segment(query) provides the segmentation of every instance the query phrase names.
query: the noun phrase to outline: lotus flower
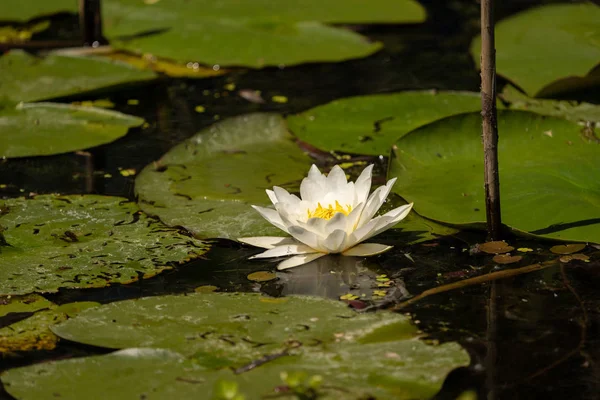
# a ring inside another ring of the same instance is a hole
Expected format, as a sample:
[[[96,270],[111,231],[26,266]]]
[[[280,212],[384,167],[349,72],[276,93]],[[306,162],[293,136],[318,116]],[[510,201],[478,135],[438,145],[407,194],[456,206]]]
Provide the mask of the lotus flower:
[[[300,198],[277,186],[266,191],[275,209],[251,206],[269,222],[292,237],[250,237],[237,239],[244,243],[268,249],[250,258],[261,258],[293,256],[277,265],[279,270],[290,268],[304,264],[330,253],[340,253],[347,256],[369,256],[383,253],[393,247],[375,243],[361,243],[390,228],[407,216],[412,207],[412,203],[397,208],[383,215],[373,218],[387,197],[396,179],[389,180],[386,185],[378,188],[369,196],[373,165],[366,167],[355,182],[348,182],[343,169],[336,165],[327,176],[321,173],[313,164],[308,175],[300,184]]]

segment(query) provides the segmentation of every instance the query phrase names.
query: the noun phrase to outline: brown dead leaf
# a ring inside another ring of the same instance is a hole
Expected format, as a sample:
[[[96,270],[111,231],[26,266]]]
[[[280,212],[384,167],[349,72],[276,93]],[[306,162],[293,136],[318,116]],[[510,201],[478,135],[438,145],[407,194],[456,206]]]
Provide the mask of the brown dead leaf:
[[[491,241],[493,242],[488,242],[478,245],[479,249],[484,252],[490,254],[500,254],[507,253],[515,249],[511,246],[510,246],[504,241]]]
[[[557,245],[550,248],[550,251],[555,254],[570,254],[578,252],[582,250],[586,247],[586,244],[581,243],[577,243],[575,244],[571,244]]]

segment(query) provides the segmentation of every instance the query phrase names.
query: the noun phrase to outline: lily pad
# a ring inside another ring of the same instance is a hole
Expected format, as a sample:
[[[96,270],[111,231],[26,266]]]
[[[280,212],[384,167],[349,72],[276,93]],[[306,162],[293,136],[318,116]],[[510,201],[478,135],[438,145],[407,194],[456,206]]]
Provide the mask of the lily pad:
[[[231,393],[248,399],[261,398],[269,395],[286,400],[293,400],[299,398],[288,385],[293,382],[298,393],[303,389],[301,385],[312,377],[321,378],[321,385],[315,385],[319,399],[328,400],[342,399],[355,400],[368,398],[387,399],[398,399],[431,398],[440,387],[445,376],[451,369],[468,363],[468,357],[455,343],[434,347],[415,340],[349,346],[344,351],[333,349],[320,355],[287,356],[237,375],[226,369],[218,371],[204,369],[196,363],[173,351],[161,349],[132,348],[101,356],[87,357],[35,365],[8,371],[1,377],[6,390],[18,399],[46,399],[48,393],[56,393],[63,399],[121,399],[142,398],[149,393],[155,398],[197,399],[200,391],[206,399],[232,399]],[[74,382],[72,376],[78,376]]]
[[[18,105],[0,104],[0,135],[3,139],[0,143],[0,157],[10,158],[49,155],[74,151],[92,147],[111,142],[125,135],[131,127],[135,127],[143,124],[143,119],[118,112],[97,108],[54,103],[19,103]]]
[[[496,26],[496,60],[498,73],[526,91],[531,97],[544,95],[544,88],[556,81],[567,78],[585,78],[600,62],[600,7],[591,3],[580,3],[578,4],[555,4],[531,9],[501,21]],[[470,46],[474,61],[479,65],[481,44],[479,36]],[[596,84],[600,83],[600,77],[595,77]]]
[[[38,0],[2,0],[0,3],[0,21],[19,21],[23,22],[35,18],[52,15],[62,12],[68,12],[75,13],[78,11],[77,2],[72,0],[54,0],[50,1]]]
[[[285,236],[283,232],[266,222],[250,205],[266,205],[270,202],[264,190],[277,185],[297,193],[300,182],[309,170],[312,160],[300,150],[289,133],[282,117],[274,114],[250,114],[229,119],[216,124],[173,148],[156,163],[148,165],[136,178],[135,190],[142,210],[151,215],[156,215],[169,226],[182,226],[202,238],[220,238],[235,239],[246,236]],[[397,226],[410,234],[408,241],[420,241],[456,232],[451,228],[447,228],[412,213]],[[393,202],[388,202],[381,211],[387,210]]]
[[[290,129],[299,139],[325,151],[340,151],[352,153],[374,155],[388,154],[390,148],[394,142],[407,133],[421,126],[451,115],[476,111],[482,107],[479,93],[461,92],[410,91],[398,93],[362,96],[340,99],[287,118]]]
[[[235,238],[247,236],[284,236],[283,232],[266,222],[250,205],[255,204],[260,205],[269,202],[264,190],[276,185],[297,190],[312,162],[294,143],[281,116],[273,114],[251,114],[226,120],[212,126],[173,148],[156,163],[146,167],[136,178],[135,189],[142,211],[160,217],[162,221],[171,226],[182,226],[191,231],[197,236],[208,238]]]
[[[551,100],[547,99],[533,99],[520,92],[514,87],[507,85],[500,95],[503,101],[509,102],[509,109],[529,111],[544,115],[560,117],[578,122],[593,122],[600,123],[600,105],[583,102]]]
[[[425,18],[424,8],[413,0],[376,0],[368,3],[358,0],[347,1],[331,0],[325,3],[317,0],[303,0],[292,2],[274,2],[267,0],[225,1],[215,2],[208,0],[195,1],[169,0],[146,2],[126,0],[112,0],[103,4],[103,16],[105,24],[105,32],[112,46],[140,53],[148,53],[182,62],[197,61],[207,64],[261,67],[268,65],[290,65],[304,62],[337,61],[366,56],[381,48],[381,44],[369,42],[367,38],[346,29],[324,25],[323,23],[391,23],[422,22]]]
[[[55,349],[58,337],[48,329],[49,326],[67,320],[66,314],[52,310],[38,312],[30,317],[0,329],[0,354],[18,351],[47,350]]]
[[[6,102],[30,102],[71,95],[117,85],[150,80],[155,78],[156,74],[152,71],[135,68],[125,63],[112,61],[106,58],[94,57],[81,57],[53,54],[42,58],[31,55],[19,50],[13,50],[0,57],[0,74],[2,78],[0,85],[0,101],[4,98]],[[0,16],[2,14],[0,5]]]
[[[0,318],[10,313],[23,313],[34,312],[39,310],[48,308],[54,305],[52,302],[37,294],[27,294],[29,295],[17,296],[4,296],[0,297]]]
[[[4,235],[7,245],[0,247],[0,294],[23,294],[33,292],[54,292],[61,288],[103,287],[115,283],[127,283],[156,275],[166,269],[170,269],[173,263],[180,263],[204,254],[208,249],[208,245],[180,233],[141,213],[135,204],[122,198],[91,195],[81,196],[63,196],[43,195],[29,200],[21,198],[5,200],[9,212],[0,218],[0,225],[5,228]]]
[[[516,111],[505,111],[498,114],[500,135],[499,154],[502,210],[503,222],[512,227],[538,235],[565,240],[600,242],[600,188],[594,172],[600,170],[600,145],[588,128],[563,119]],[[389,177],[399,177],[394,190],[408,201],[415,202],[415,209],[426,217],[452,224],[466,224],[485,221],[483,177],[483,161],[481,139],[481,116],[477,112],[447,118],[411,132],[396,143],[397,148],[392,154]]]
[[[39,300],[34,303],[38,304],[43,303],[46,307],[27,318],[0,329],[0,354],[18,351],[49,350],[54,349],[59,339],[55,334],[50,331],[50,326],[57,324],[64,321],[69,317],[73,317],[84,309],[98,306],[101,304],[94,302],[81,302],[69,303],[58,306],[38,296],[46,302]],[[31,298],[37,295],[28,295],[26,296],[17,296],[23,298]]]
[[[20,399],[37,399],[54,392],[67,399],[80,398],[83,392],[116,398],[138,398],[147,392],[161,398],[167,395],[180,399],[197,398],[199,390],[208,398],[217,398],[224,381],[237,388],[237,392],[252,398],[274,393],[275,388],[316,375],[322,376],[323,384],[317,388],[322,399],[362,399],[372,397],[383,399],[429,398],[438,391],[444,378],[450,370],[468,363],[468,355],[457,344],[449,343],[439,346],[429,346],[415,337],[417,330],[406,317],[391,313],[356,314],[343,303],[311,297],[265,298],[255,294],[195,294],[186,296],[165,296],[120,302],[89,310],[54,328],[60,336],[98,345],[123,346],[144,342],[148,348],[130,348],[104,356],[62,361],[12,370],[1,376],[8,392]],[[252,369],[246,360],[264,360]],[[221,367],[235,366],[237,374]],[[292,392],[282,398],[296,398]],[[102,390],[89,390],[101,384]],[[217,362],[216,355],[227,356]],[[280,375],[288,376],[282,383]]]

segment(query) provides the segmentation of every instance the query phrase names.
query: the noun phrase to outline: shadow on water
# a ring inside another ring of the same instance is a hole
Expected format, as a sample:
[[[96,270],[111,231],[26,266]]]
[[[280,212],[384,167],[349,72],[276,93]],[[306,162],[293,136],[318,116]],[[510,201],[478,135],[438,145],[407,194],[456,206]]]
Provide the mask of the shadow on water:
[[[426,0],[430,21],[420,26],[361,27],[361,33],[385,43],[387,50],[362,60],[250,71],[238,70],[227,76],[208,79],[162,79],[149,84],[61,99],[65,102],[109,98],[117,110],[145,118],[149,125],[131,130],[128,135],[115,142],[89,150],[88,156],[73,153],[54,156],[0,161],[1,195],[11,197],[32,193],[95,193],[133,198],[133,177],[120,175],[121,168],[139,171],[173,146],[216,121],[244,113],[259,111],[293,113],[345,96],[419,89],[479,90],[479,77],[467,49],[478,28],[478,3],[460,0]],[[600,331],[600,281],[598,252],[588,247],[586,254],[594,254],[590,262],[573,261],[505,279],[463,287],[426,297],[400,310],[411,314],[427,341],[459,341],[472,356],[471,366],[452,371],[436,399],[453,399],[466,389],[472,389],[483,399],[596,399],[599,392]],[[400,233],[381,238],[397,245],[391,252],[368,259],[328,256],[292,270],[276,272],[275,279],[263,282],[250,281],[247,275],[259,271],[275,271],[276,261],[248,261],[257,250],[228,241],[217,241],[205,258],[179,266],[148,280],[100,289],[62,290],[46,297],[57,304],[79,301],[109,302],[146,296],[191,292],[203,286],[216,286],[222,291],[262,292],[271,296],[298,294],[338,298],[349,294],[349,305],[364,312],[372,306],[395,304],[434,287],[496,271],[521,267],[557,257],[548,251],[550,244],[543,242],[510,242],[517,248],[531,248],[517,264],[501,265],[494,263],[491,256],[473,250],[473,244],[485,240],[478,233],[413,245],[399,245],[411,240]],[[108,350],[62,340],[55,350],[6,355],[1,361],[0,370],[38,362],[104,353]],[[517,0],[500,2],[497,17],[501,18],[534,5],[557,1]],[[265,104],[251,103],[237,94],[240,89],[261,90]],[[0,318],[0,326],[27,317],[27,313]],[[283,104],[269,101],[275,95],[285,95],[289,101]],[[597,92],[587,101],[600,103]],[[234,91],[224,89],[230,82],[237,87]],[[200,104],[207,110],[201,114],[195,110]],[[0,399],[12,398],[0,390]]]

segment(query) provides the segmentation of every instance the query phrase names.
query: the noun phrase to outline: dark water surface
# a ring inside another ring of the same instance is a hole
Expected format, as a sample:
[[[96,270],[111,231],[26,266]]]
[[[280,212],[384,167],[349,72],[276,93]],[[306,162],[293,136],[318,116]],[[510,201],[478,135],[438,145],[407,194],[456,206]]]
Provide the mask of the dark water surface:
[[[478,32],[479,4],[470,0],[427,0],[429,22],[418,26],[360,27],[362,33],[385,43],[386,50],[365,59],[334,64],[316,64],[286,68],[270,68],[258,71],[238,70],[229,75],[210,79],[163,79],[154,83],[65,99],[64,102],[110,98],[116,110],[146,118],[149,126],[131,130],[127,136],[110,144],[89,150],[90,157],[74,154],[0,161],[1,196],[10,197],[33,193],[95,193],[133,198],[133,177],[123,177],[118,170],[132,168],[138,171],[178,143],[220,119],[255,111],[295,113],[339,97],[415,89],[479,90],[479,76],[468,52],[470,40]],[[595,256],[590,263],[576,261],[505,279],[452,290],[422,299],[401,310],[412,314],[416,324],[432,341],[459,341],[472,355],[472,366],[452,371],[437,399],[451,399],[470,387],[482,398],[499,399],[593,399],[600,398],[600,307],[598,250],[589,247],[584,253]],[[205,259],[194,261],[141,282],[101,289],[67,290],[46,297],[57,304],[87,300],[107,302],[151,295],[188,292],[202,285],[216,285],[223,291],[259,291],[273,296],[308,294],[334,298],[349,292],[369,292],[374,288],[376,275],[386,274],[395,281],[383,303],[397,302],[436,286],[498,270],[524,266],[555,258],[548,250],[552,242],[511,242],[514,246],[534,249],[518,263],[498,268],[489,255],[473,251],[473,245],[486,239],[481,233],[464,232],[456,237],[440,239],[431,243],[403,246],[401,238],[389,236],[382,238],[396,244],[394,251],[366,260],[330,256],[287,272],[278,272],[276,280],[260,284],[247,280],[247,274],[261,270],[274,270],[275,263],[246,260],[257,251],[230,241],[217,241]],[[104,353],[108,350],[61,341],[55,350],[10,355],[0,360],[0,370],[42,361]],[[499,18],[548,1],[518,0],[497,2]],[[237,89],[260,90],[266,104],[253,104],[237,95]],[[283,104],[268,101],[275,95],[285,95],[289,101]],[[0,318],[1,327],[27,315]],[[194,110],[199,104],[207,108],[203,114]],[[237,85],[233,92],[223,87],[230,83]],[[600,103],[598,94],[585,100]],[[130,99],[140,100],[138,105],[127,104]],[[0,399],[12,398],[0,390]]]

